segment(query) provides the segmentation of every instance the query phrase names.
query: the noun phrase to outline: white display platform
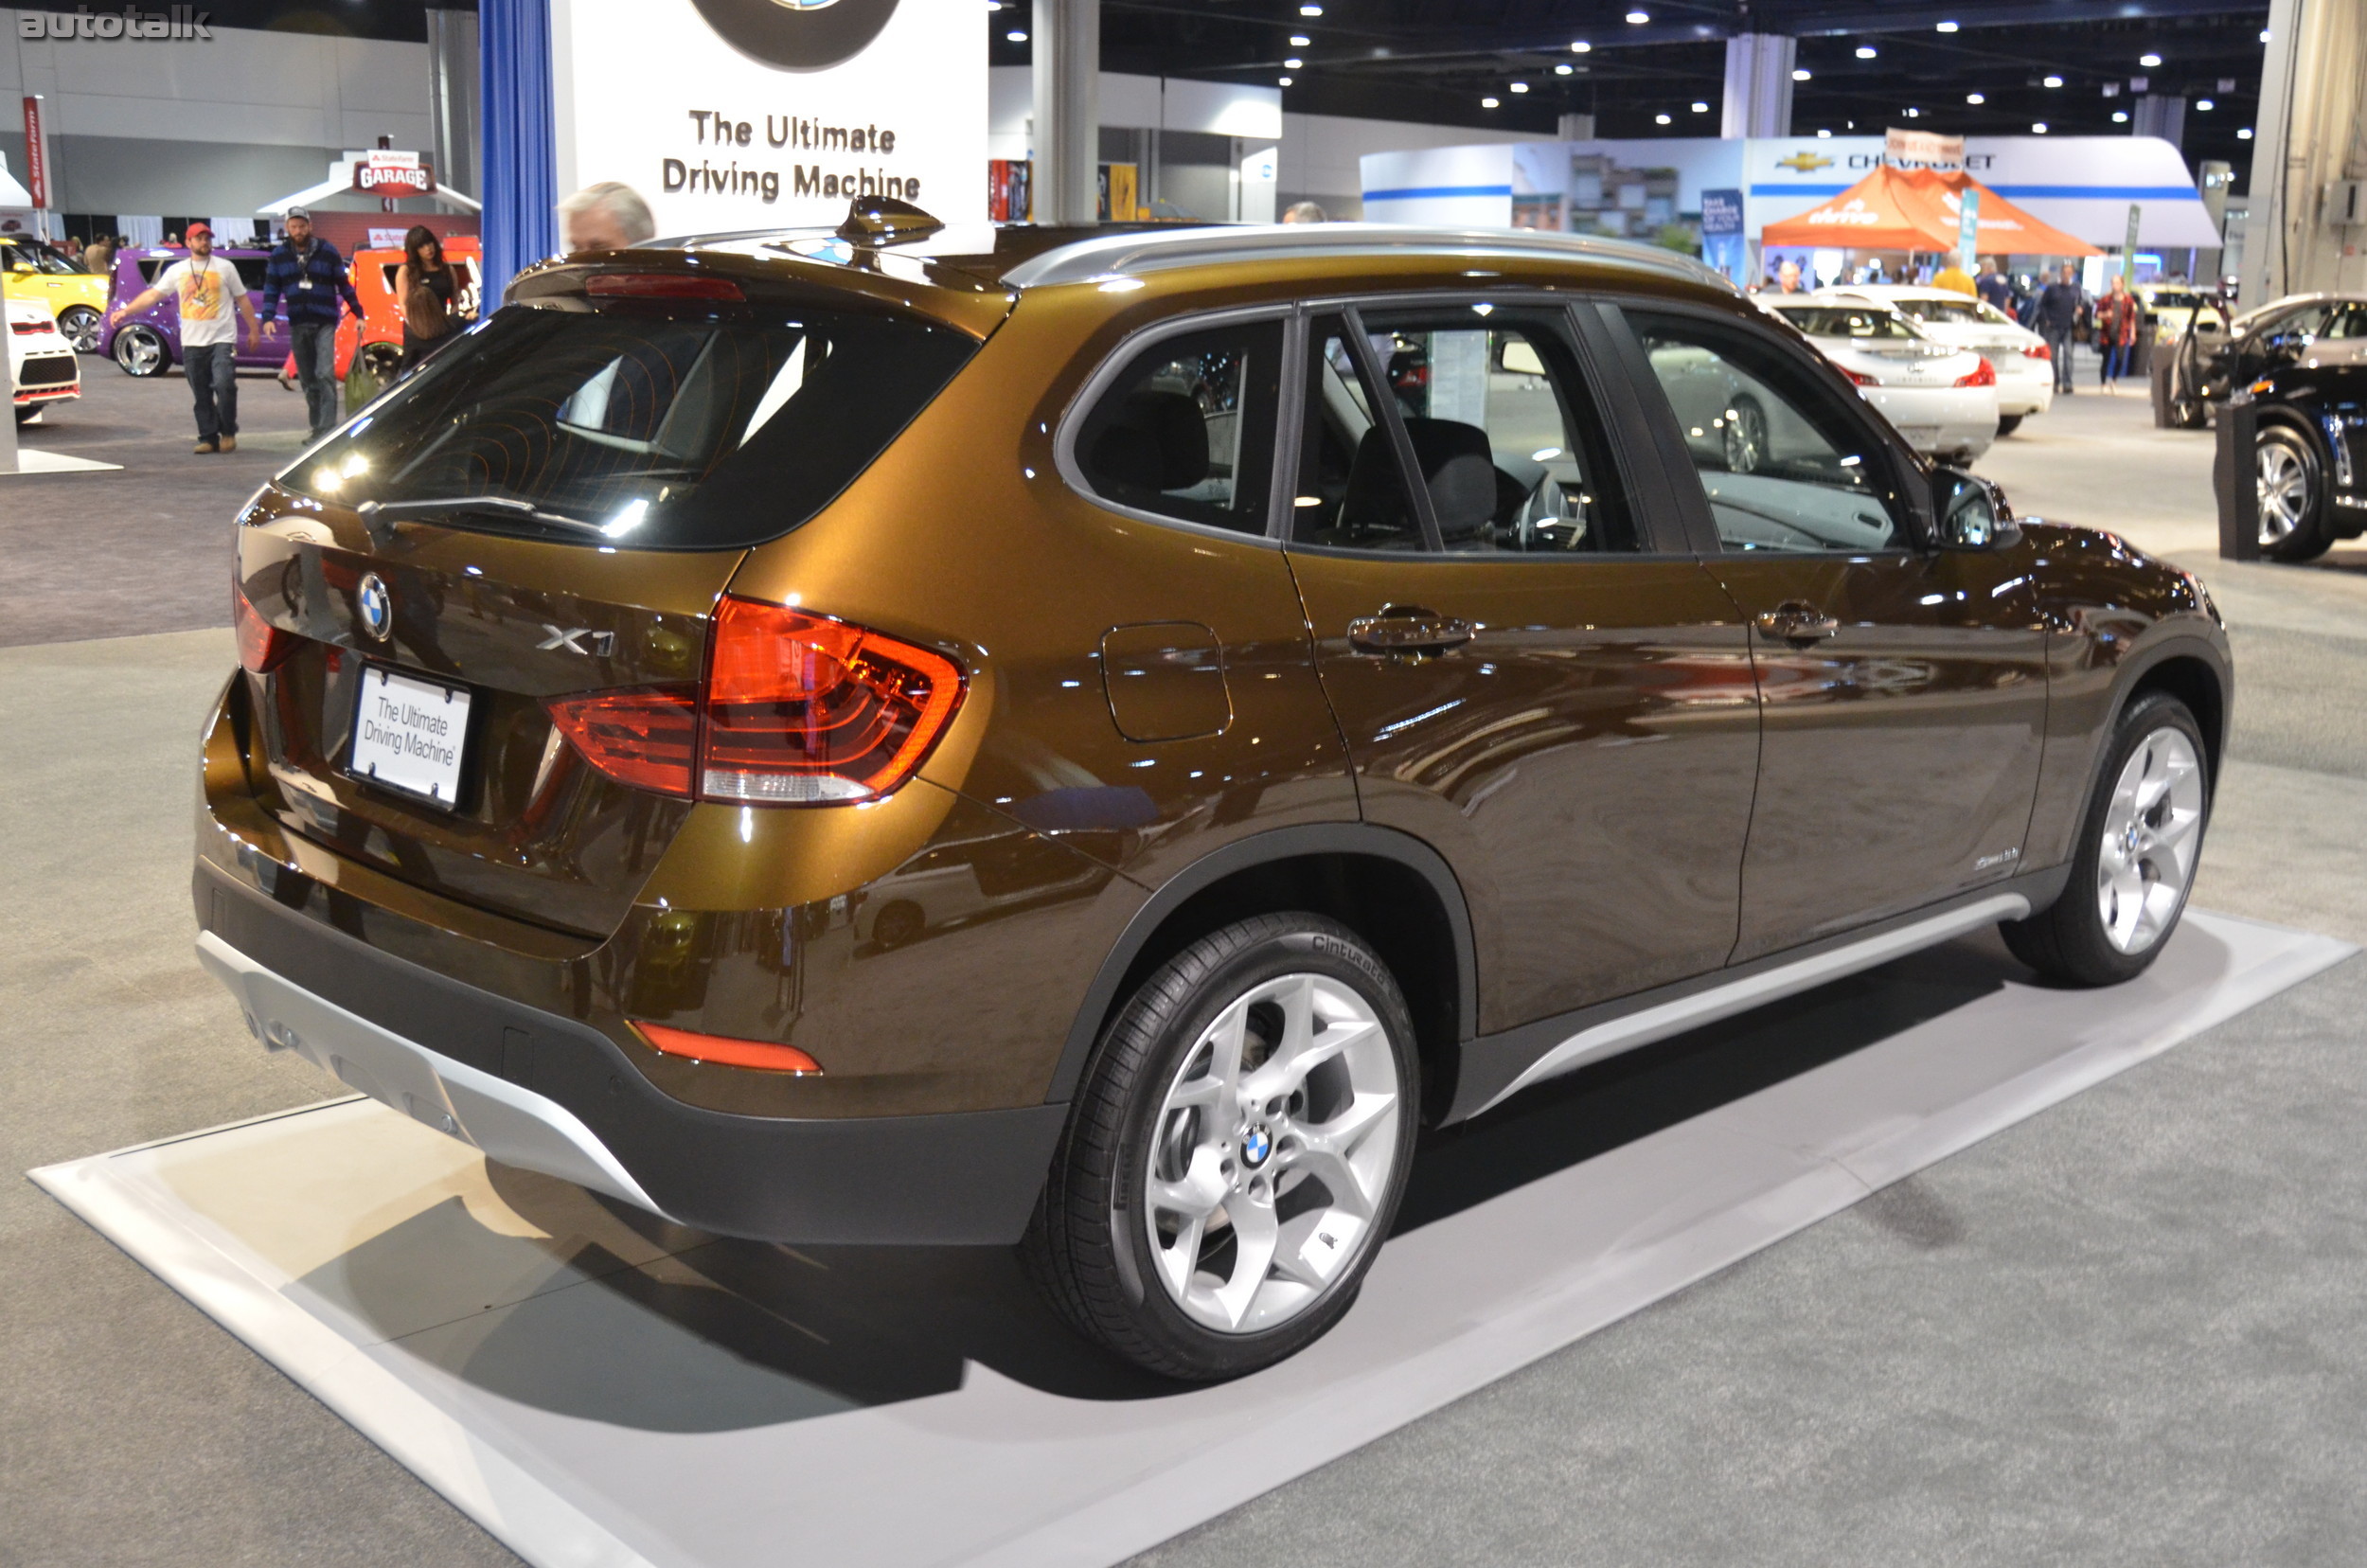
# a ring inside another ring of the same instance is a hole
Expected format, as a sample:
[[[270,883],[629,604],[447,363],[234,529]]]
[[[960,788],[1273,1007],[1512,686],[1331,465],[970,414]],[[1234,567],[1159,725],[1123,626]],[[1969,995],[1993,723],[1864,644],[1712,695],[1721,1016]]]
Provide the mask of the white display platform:
[[[0,468],[0,478],[14,474],[29,474],[120,471],[120,465],[42,450],[19,447],[16,456],[16,466],[12,469]]]
[[[532,1563],[550,1565],[927,1564],[1096,1565],[1119,1560],[1363,1444],[2215,1025],[2358,951],[2339,940],[2196,912],[2147,977],[2108,992],[2052,991],[2022,984],[1992,935],[1965,940],[1579,1074],[1424,1147],[1401,1224],[1343,1326],[1291,1363],[1226,1386],[1181,1392],[1117,1367],[1048,1320],[1002,1250],[796,1249],[712,1240],[544,1178],[488,1167],[470,1149],[368,1100],[347,1099],[31,1172],[33,1179],[343,1416]]]

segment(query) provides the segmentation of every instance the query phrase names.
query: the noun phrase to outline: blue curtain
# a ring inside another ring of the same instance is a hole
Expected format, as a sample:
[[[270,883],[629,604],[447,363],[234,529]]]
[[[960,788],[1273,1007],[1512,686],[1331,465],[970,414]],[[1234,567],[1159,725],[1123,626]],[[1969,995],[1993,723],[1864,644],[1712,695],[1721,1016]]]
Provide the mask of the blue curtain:
[[[483,163],[481,201],[488,303],[491,303],[520,269],[558,253],[555,123],[549,0],[481,0],[479,18]]]

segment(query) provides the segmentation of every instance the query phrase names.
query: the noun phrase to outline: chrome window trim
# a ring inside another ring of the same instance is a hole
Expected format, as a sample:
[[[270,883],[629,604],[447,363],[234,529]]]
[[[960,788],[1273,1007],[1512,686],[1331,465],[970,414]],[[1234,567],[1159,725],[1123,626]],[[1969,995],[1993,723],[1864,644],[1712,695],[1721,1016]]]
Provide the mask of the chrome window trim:
[[[1275,490],[1280,470],[1283,405],[1278,401],[1265,527],[1254,533],[1160,513],[1120,503],[1097,492],[1086,477],[1074,449],[1080,427],[1101,398],[1138,353],[1192,331],[1272,321],[1282,325],[1283,361],[1278,372],[1278,387],[1287,394],[1295,305],[1286,302],[1230,308],[1168,317],[1138,329],[1114,345],[1071,400],[1061,415],[1054,436],[1054,467],[1073,493],[1097,508],[1126,518],[1236,542],[1278,546]]]

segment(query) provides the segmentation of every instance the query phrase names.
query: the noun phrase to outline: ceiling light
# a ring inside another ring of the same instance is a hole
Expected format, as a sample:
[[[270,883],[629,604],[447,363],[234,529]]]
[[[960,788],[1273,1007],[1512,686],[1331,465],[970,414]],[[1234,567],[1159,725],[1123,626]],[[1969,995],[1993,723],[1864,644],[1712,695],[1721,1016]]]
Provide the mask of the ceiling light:
[[[1805,68],[1795,68],[1791,73],[1791,77],[1794,81],[1806,81],[1811,80],[1811,72]]]
[[[1293,84],[1293,78],[1286,75],[1277,78],[1277,85],[1286,87]]]
[[[1935,30],[1941,33],[1953,34],[1959,30],[1959,24],[1954,21],[1941,21],[1935,25]]]
[[[2111,116],[2112,122],[2116,124],[2123,124],[2127,122],[2129,116],[2126,111],[2115,111]]]
[[[1592,44],[1582,40],[1574,42],[1569,45],[1572,52],[1579,54],[1591,53]]]
[[[2051,89],[2057,89],[2062,87],[2064,83],[2063,77],[2053,75],[2049,75],[2042,80],[2042,86]]]
[[[1920,116],[1920,110],[1912,106],[1904,110],[1904,114],[1906,117],[1912,118]]]
[[[1555,74],[1562,76],[1568,76],[1574,73],[1575,68],[1565,62],[1555,65]]]
[[[2252,128],[2240,128],[2236,134],[2238,139],[2248,141],[2253,139],[2253,133]]]
[[[2116,98],[2119,94],[2121,89],[2119,81],[2109,81],[2102,84],[2101,89],[2101,96],[2107,98]]]
[[[1631,9],[1626,13],[1625,20],[1631,25],[1641,25],[1647,24],[1650,20],[1649,14],[1642,9]]]
[[[1484,109],[1494,109],[1500,106],[1500,98],[1490,96],[1482,98],[1481,104]]]
[[[1819,139],[1831,139],[1833,133],[1828,129],[1822,128],[1817,131],[1816,134]]]
[[[2162,63],[2162,59],[2160,55],[2153,53],[2147,53],[2140,57],[2140,65],[2149,68],[2160,67]]]
[[[1972,105],[1980,105],[1985,103],[1985,98],[1984,94],[1977,92],[1967,94],[1966,102]]]
[[[1323,13],[1323,7],[1319,4],[1302,4],[1299,9],[1299,14],[1305,17],[1320,17]]]
[[[1515,94],[1526,94],[1529,90],[1529,84],[1522,81],[1516,81],[1509,84],[1509,90]]]
[[[2236,79],[2217,79],[2217,91],[2222,94],[2233,94],[2236,89],[2238,84]]]
[[[1691,112],[1697,114],[1706,114],[1710,106],[1704,101],[1696,100],[1691,105]]]
[[[2048,131],[2048,125],[2044,122],[2037,122],[2032,125],[2032,134],[2045,134]]]
[[[1304,63],[1303,59],[1295,57],[1286,59],[1284,64],[1286,69],[1294,71],[1303,67]]]
[[[2269,29],[2264,28],[2259,32],[2259,42],[2267,45],[2271,40],[2271,33]]]
[[[1664,126],[1670,125],[1673,119],[1668,114],[1663,113],[1655,116],[1655,123]]]
[[[1311,45],[1311,39],[1308,35],[1296,34],[1290,36],[1289,43],[1291,47],[1298,48],[1308,47]]]
[[[1871,60],[1878,57],[1878,51],[1874,46],[1860,45],[1855,50],[1855,57],[1861,60]]]
[[[1026,43],[1029,35],[1023,29],[1012,29],[1006,33],[1006,39],[1013,43]]]
[[[2215,107],[2215,100],[2208,98],[2198,99],[2195,106],[2198,112],[2211,112]]]

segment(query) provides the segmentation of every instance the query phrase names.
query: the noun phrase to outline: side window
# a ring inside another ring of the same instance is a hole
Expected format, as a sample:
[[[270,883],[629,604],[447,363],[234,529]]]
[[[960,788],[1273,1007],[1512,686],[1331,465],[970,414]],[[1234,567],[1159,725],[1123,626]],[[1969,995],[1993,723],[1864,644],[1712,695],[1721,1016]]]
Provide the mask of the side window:
[[[1737,325],[1630,312],[1659,384],[1669,400],[1726,550],[1862,551],[1905,547],[1909,540],[1887,454],[1861,414],[1778,346]]]
[[[1387,425],[1381,421],[1376,394],[1361,373],[1343,317],[1327,316],[1310,322],[1298,481],[1294,492],[1291,538],[1298,543],[1378,550],[1417,551],[1426,547],[1420,523],[1406,490]]]
[[[233,263],[244,286],[251,292],[259,292],[264,288],[267,280],[267,260],[262,258],[235,258]]]
[[[1136,355],[1098,400],[1077,430],[1074,451],[1078,470],[1093,494],[1127,508],[1254,535],[1266,533],[1283,327],[1278,319],[1215,328],[1164,339]]]
[[[1603,422],[1591,400],[1559,314],[1517,312],[1481,304],[1439,312],[1366,315],[1364,323],[1386,372],[1435,516],[1442,548],[1450,553],[1635,551],[1638,537],[1619,485]]]
[[[171,264],[171,258],[148,258],[140,259],[136,264],[146,285],[152,286],[164,270]]]
[[[2340,306],[2334,313],[2323,334],[2328,338],[2355,340],[2367,337],[2367,305],[2353,302]]]

